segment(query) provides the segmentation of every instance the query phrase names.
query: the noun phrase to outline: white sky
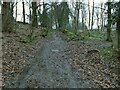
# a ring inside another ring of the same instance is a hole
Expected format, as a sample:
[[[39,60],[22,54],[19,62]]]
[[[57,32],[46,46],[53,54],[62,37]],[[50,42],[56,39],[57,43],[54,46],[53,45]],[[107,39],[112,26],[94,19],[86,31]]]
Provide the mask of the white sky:
[[[18,2],[17,9],[18,9],[18,15],[17,15],[17,19],[18,21],[22,21],[23,18],[23,16],[22,16],[22,2],[19,2],[19,1],[22,1],[22,0],[17,0],[19,3]],[[56,1],[56,2],[67,1],[67,2],[73,2],[73,1],[84,1],[85,3],[88,3],[88,0],[35,0],[37,1],[40,2],[40,1],[45,1],[45,2],[55,2]],[[99,5],[101,2],[104,2],[104,3],[107,2],[108,0],[94,0],[95,3],[95,6]],[[26,12],[26,14],[29,14],[29,8],[28,5],[27,6],[25,5],[25,12]],[[90,1],[90,3],[92,5],[93,0],[89,0]],[[23,0],[23,1],[25,1],[25,2],[28,1],[28,2],[32,0]],[[111,0],[111,1],[119,1],[119,0]],[[1,13],[1,5],[0,5],[0,13]],[[27,20],[30,18],[26,17]],[[6,1],[9,1],[9,0]],[[16,1],[16,0],[15,1]],[[34,0],[33,0],[34,1]],[[15,10],[15,9],[14,9]],[[14,15],[15,16],[15,15]],[[96,26],[95,27],[96,27]]]
[[[17,20],[21,21],[22,20],[22,16],[20,15],[19,14],[22,14],[22,3],[21,2],[17,4],[19,5],[16,7],[18,7],[18,19]],[[52,2],[57,1],[55,2],[65,1],[72,2],[76,0],[36,0],[39,1]],[[108,0],[94,0],[96,2],[94,3],[106,2]],[[29,14],[29,7],[28,6],[24,6],[27,8],[25,8],[26,10],[26,14]],[[87,0],[80,0],[78,1],[83,1],[87,3],[89,1]],[[93,0],[90,0],[89,0],[91,5],[92,5]],[[29,3],[29,0],[25,0],[23,1],[28,1]],[[19,2],[21,0],[16,0]]]
[[[22,21],[23,20],[22,11],[22,3],[20,3],[22,2],[18,3],[18,14],[17,19],[18,21]],[[57,2],[66,1],[70,2],[77,1],[75,0],[36,0],[39,1],[43,2],[41,1],[48,2],[52,2],[56,1]],[[101,2],[105,2],[104,3],[108,1],[109,0],[94,0],[95,4],[95,6],[98,6]],[[29,14],[29,7],[28,6],[24,6],[27,8],[25,8],[26,12],[26,14]],[[87,5],[88,1],[88,0],[76,0],[78,1],[84,1]],[[89,0],[91,5],[92,7],[93,0]],[[96,28],[97,27],[95,23],[93,27]],[[27,22],[29,19],[27,16],[26,18]],[[118,0],[110,0],[113,1],[120,1]],[[30,1],[28,0],[23,0],[26,1]],[[21,0],[17,0],[19,1]]]

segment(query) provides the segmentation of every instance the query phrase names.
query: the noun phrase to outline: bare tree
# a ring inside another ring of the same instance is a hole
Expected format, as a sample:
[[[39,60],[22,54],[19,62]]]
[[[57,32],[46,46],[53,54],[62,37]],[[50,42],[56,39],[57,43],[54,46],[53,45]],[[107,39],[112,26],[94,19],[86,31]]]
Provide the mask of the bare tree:
[[[16,8],[15,17],[16,15],[15,20],[16,22],[17,20],[17,3],[19,2],[16,2]]]
[[[76,6],[75,10],[76,14],[76,19],[75,17],[76,21],[76,32],[77,34],[77,30],[80,28],[78,28],[79,24],[79,20],[80,8],[80,2],[76,2]]]
[[[100,27],[99,25],[100,21],[99,23],[100,20],[99,13],[100,15],[99,8],[96,8],[95,15],[96,13],[97,22],[97,26],[98,32]]]
[[[91,22],[90,24],[91,20],[91,16],[90,5],[90,1],[88,0],[88,8],[89,16],[88,27],[90,30],[90,26]]]
[[[93,30],[94,18],[94,0],[93,0],[93,4],[92,11],[92,17],[91,26],[91,30]]]
[[[25,5],[24,0],[22,0],[23,10],[23,24],[25,24]]]
[[[80,1],[75,1],[77,2],[73,2],[72,5],[72,6],[74,9],[72,12],[73,23],[76,35],[79,28],[79,17],[80,13],[81,3]]]
[[[84,3],[84,0],[82,0],[81,11],[82,23],[82,29],[85,30],[86,26],[85,28],[86,24],[85,26],[86,22],[86,7]]]
[[[105,7],[104,3],[101,3],[101,11],[100,16],[100,20],[101,32],[103,30],[104,24],[104,17]]]

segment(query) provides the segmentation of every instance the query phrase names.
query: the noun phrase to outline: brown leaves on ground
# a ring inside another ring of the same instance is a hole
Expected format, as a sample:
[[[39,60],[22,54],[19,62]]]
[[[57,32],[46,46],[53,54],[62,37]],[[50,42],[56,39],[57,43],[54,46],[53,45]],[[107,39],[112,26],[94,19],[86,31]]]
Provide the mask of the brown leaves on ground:
[[[3,33],[2,48],[3,53],[2,60],[3,71],[2,75],[3,81],[3,85],[4,87],[5,83],[11,79],[15,78],[13,77],[15,76],[22,72],[22,71],[25,65],[26,66],[28,64],[26,60],[30,60],[27,58],[35,57],[33,56],[36,51],[38,48],[39,47],[40,47],[42,40],[45,40],[41,38],[43,37],[37,37],[39,38],[34,41],[29,43],[25,43],[19,42],[19,36],[24,34],[24,35],[28,33],[24,33],[24,32],[22,34],[22,31],[25,31],[23,29],[20,34],[19,32],[21,31],[18,31],[18,33],[13,33],[9,34],[7,33]],[[34,32],[35,34],[39,32],[40,34],[40,29],[36,30],[36,32]]]
[[[93,81],[97,84],[98,84],[98,86],[106,88],[113,88],[118,87],[118,74],[116,73],[112,71],[108,64],[108,63],[105,62],[108,58],[103,57],[105,56],[100,55],[99,50],[100,49],[104,47],[109,47],[109,44],[106,42],[103,43],[102,41],[94,41],[90,40],[92,41],[80,41],[76,42],[74,41],[68,42],[68,45],[66,51],[66,57],[74,69],[77,69],[79,71],[84,72],[88,79],[92,80]],[[113,61],[112,60],[108,60],[112,63],[110,63],[112,67],[112,64],[113,64],[117,67],[119,65],[115,62],[113,63]],[[97,48],[98,52],[88,52],[91,50],[96,50]],[[115,67],[115,69],[117,73],[117,68],[116,69]],[[71,48],[72,46],[72,50]]]

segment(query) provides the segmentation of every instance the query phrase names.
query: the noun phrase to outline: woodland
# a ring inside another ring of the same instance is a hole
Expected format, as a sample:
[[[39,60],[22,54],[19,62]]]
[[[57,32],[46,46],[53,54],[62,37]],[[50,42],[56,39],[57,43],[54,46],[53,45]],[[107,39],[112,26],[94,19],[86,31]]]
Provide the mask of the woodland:
[[[103,2],[97,3],[96,4],[97,0],[83,0],[59,1],[56,2],[52,1],[45,2],[44,0],[33,0],[35,1],[29,0],[0,0],[1,13],[0,14],[0,37],[2,45],[1,61],[2,65],[2,79],[0,79],[3,88],[116,88],[116,89],[120,88],[119,74],[120,66],[120,1],[110,0]]]

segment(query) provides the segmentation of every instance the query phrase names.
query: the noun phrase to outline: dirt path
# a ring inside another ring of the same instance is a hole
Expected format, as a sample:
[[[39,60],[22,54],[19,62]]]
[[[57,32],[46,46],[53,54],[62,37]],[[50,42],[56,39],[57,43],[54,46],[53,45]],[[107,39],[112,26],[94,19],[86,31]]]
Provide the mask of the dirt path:
[[[52,35],[52,38],[44,43],[43,42],[42,48],[38,48],[38,52],[36,52],[35,57],[36,58],[31,58],[28,60],[29,64],[25,68],[21,74],[22,75],[16,76],[16,77],[13,81],[12,79],[8,87],[17,87],[21,88],[26,87],[30,87],[34,88],[37,87],[44,88],[42,87],[49,88],[47,87],[54,88],[63,87],[63,88],[67,87],[71,88],[75,88],[79,87],[81,88],[92,87],[93,85],[93,83],[85,77],[84,73],[79,74],[79,78],[82,78],[78,80],[78,76],[77,72],[73,69],[72,69],[70,65],[67,61],[64,55],[64,51],[66,44],[61,38],[58,32],[54,32]]]

